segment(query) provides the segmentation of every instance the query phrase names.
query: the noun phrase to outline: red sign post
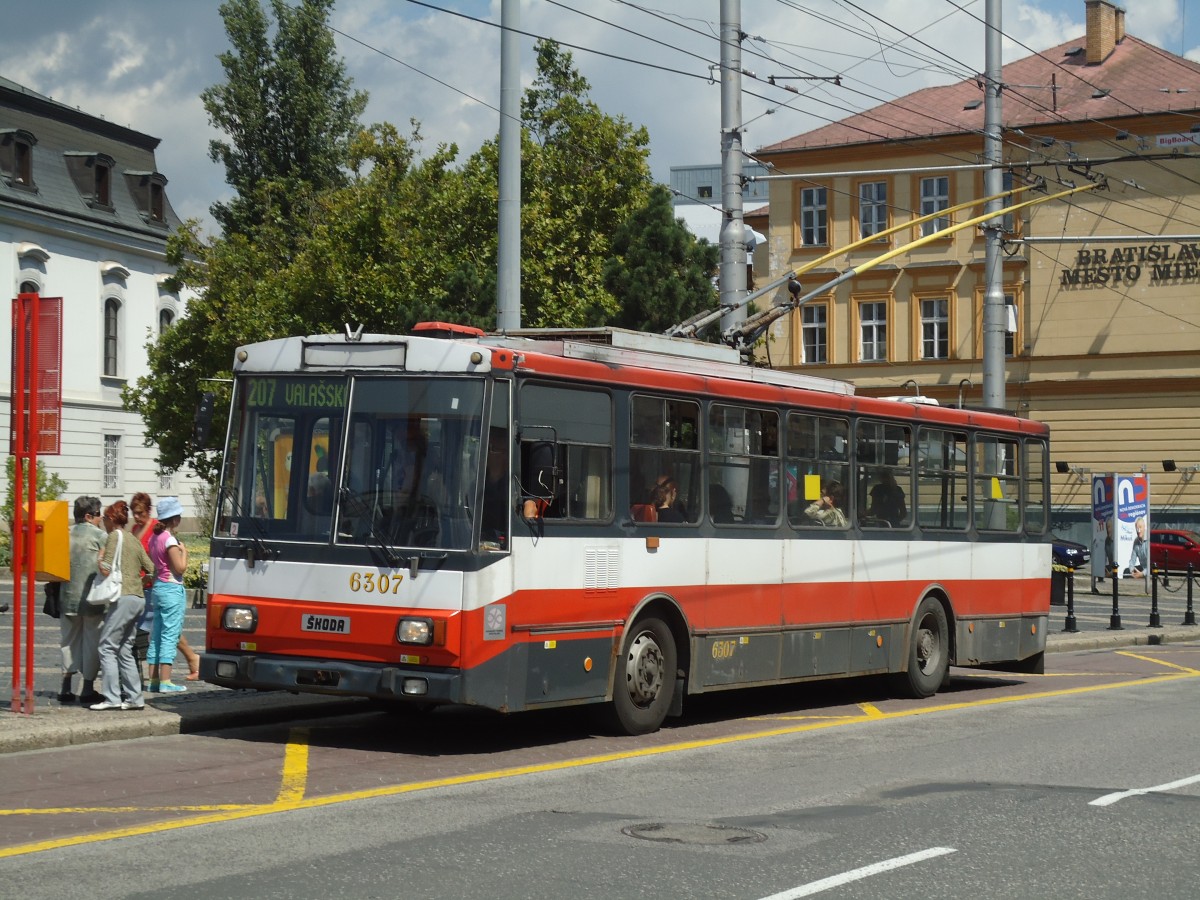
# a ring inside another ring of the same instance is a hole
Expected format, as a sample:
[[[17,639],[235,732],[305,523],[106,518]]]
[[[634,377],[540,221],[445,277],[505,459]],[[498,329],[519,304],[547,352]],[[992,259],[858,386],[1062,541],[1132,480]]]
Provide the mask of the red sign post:
[[[13,367],[11,385],[11,452],[15,460],[12,536],[14,590],[13,595],[13,676],[11,702],[13,712],[34,713],[34,634],[35,630],[37,454],[58,454],[61,446],[61,388],[62,298],[43,298],[35,294],[19,294],[12,304]]]

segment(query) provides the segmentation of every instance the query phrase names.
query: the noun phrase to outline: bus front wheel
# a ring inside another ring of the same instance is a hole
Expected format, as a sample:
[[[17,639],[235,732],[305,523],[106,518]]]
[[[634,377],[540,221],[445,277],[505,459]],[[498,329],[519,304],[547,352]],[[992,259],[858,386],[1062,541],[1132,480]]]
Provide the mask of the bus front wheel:
[[[612,723],[617,730],[630,736],[655,732],[664,720],[671,704],[676,683],[677,651],[672,633],[664,622],[656,618],[646,618],[635,623],[626,633],[617,665],[611,713]]]
[[[947,675],[949,664],[949,632],[947,616],[941,604],[934,597],[927,597],[918,608],[909,648],[907,670],[896,676],[896,686],[900,692],[918,699],[930,697],[940,688]]]

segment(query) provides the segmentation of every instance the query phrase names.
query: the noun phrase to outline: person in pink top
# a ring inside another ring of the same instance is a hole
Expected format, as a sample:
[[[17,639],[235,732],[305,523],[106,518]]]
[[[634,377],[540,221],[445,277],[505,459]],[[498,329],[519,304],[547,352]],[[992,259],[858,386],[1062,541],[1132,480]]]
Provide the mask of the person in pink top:
[[[182,506],[176,497],[164,497],[158,501],[158,520],[149,541],[149,554],[156,572],[152,594],[155,612],[147,653],[150,680],[149,691],[168,692],[186,692],[186,686],[172,683],[171,670],[183,624],[186,602],[183,575],[187,567],[187,549],[178,540],[175,533],[181,521]]]

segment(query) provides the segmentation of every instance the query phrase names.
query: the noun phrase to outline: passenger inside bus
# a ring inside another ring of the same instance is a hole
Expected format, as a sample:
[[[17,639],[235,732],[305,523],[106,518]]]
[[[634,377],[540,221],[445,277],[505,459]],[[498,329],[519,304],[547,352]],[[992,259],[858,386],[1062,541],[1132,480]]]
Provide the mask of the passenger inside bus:
[[[561,516],[557,487],[559,483],[555,462],[555,445],[548,441],[522,442],[522,472],[521,487],[523,496],[522,515],[527,519]]]
[[[844,528],[848,527],[848,522],[842,508],[844,499],[844,490],[839,481],[829,481],[822,487],[820,500],[811,503],[804,512],[808,519],[825,527]]]
[[[730,524],[734,522],[733,504],[732,499],[724,486],[715,482],[708,484],[709,510],[713,522],[720,524]]]
[[[679,515],[678,521],[685,522],[691,521],[685,502],[679,495],[679,491],[678,484],[670,474],[663,473],[657,477],[654,490],[656,490],[669,482],[672,486],[675,495],[674,499],[670,504],[672,510]],[[660,521],[671,521],[671,519],[664,520],[659,516]],[[653,504],[653,489],[651,500]]]
[[[660,480],[652,492],[652,503],[657,521],[667,523],[686,523],[686,517],[674,506],[678,496],[678,487],[674,481],[668,477],[664,480]]]
[[[869,493],[871,502],[866,515],[891,527],[901,527],[907,524],[908,513],[905,493],[897,483],[891,469],[886,468],[879,470],[877,483],[870,488]]]

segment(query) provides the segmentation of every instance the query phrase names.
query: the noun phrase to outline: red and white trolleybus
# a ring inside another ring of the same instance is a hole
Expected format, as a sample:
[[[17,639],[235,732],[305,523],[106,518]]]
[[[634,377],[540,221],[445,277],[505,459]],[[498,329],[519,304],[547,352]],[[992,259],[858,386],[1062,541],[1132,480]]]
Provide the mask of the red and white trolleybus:
[[[328,335],[275,340],[239,347],[212,549],[204,680],[223,686],[369,697],[404,703],[477,705],[507,712],[575,704],[600,704],[618,730],[652,732],[691,695],[742,687],[889,672],[904,693],[928,697],[942,685],[949,665],[1041,671],[1049,609],[1048,430],[1043,424],[1009,415],[859,396],[845,383],[739,365],[735,350],[696,342],[615,330],[489,334],[432,322],[407,335]]]

